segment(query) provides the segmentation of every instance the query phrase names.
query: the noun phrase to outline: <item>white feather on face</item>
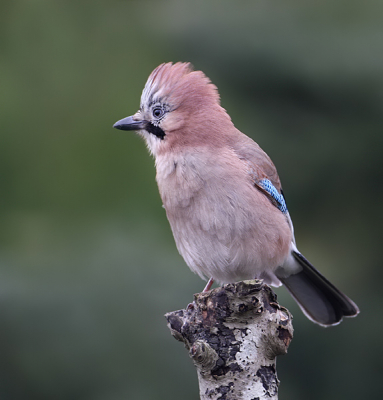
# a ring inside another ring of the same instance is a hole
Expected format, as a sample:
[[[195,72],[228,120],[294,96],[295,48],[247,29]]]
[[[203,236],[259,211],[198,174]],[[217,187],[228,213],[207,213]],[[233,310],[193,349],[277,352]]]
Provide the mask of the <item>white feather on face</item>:
[[[142,130],[138,132],[140,136],[142,136],[147,146],[149,153],[155,157],[158,151],[158,150],[162,143],[162,140],[154,135],[150,133],[145,130]]]
[[[171,82],[167,82],[164,72],[168,70],[169,67],[175,68],[176,67],[169,63],[167,64],[163,64],[158,67],[152,72],[147,81],[143,90],[141,98],[140,109],[137,114],[137,119],[141,119],[149,121],[155,126],[164,130],[164,128],[169,132],[169,123],[166,122],[169,118],[169,113],[175,110],[178,107],[169,98],[170,88],[167,89]],[[154,156],[156,156],[160,147],[164,144],[163,142],[164,138],[160,138],[145,130],[137,132],[145,139],[149,152]],[[185,74],[190,71],[190,66],[187,64],[182,64],[180,62],[178,66],[181,73]],[[160,117],[155,117],[154,112],[158,110],[162,111]],[[170,121],[172,118],[170,115]],[[170,125],[172,125],[171,120]]]

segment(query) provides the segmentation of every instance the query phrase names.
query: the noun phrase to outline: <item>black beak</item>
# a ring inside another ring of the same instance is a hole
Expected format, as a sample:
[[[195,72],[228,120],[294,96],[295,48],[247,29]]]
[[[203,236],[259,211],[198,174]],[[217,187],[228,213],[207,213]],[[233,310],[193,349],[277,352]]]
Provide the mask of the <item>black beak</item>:
[[[132,116],[130,116],[116,122],[113,126],[115,128],[121,130],[125,130],[129,131],[130,130],[139,130],[144,129],[147,123],[146,121],[140,121],[134,120]]]

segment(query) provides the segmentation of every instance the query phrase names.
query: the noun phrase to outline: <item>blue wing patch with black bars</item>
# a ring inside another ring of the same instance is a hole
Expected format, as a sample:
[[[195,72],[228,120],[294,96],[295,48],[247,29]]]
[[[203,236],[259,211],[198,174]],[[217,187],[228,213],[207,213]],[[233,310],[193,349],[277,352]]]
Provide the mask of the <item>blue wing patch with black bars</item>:
[[[276,205],[281,212],[283,213],[287,213],[287,208],[285,200],[282,194],[278,192],[270,180],[266,179],[262,179],[259,183],[259,184],[266,192],[270,194],[272,198],[276,201]]]

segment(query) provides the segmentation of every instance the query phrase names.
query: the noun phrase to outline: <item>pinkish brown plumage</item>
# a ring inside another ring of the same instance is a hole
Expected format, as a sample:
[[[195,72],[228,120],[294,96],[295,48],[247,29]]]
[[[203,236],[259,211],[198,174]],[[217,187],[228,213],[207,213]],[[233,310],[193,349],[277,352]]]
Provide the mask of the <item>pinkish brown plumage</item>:
[[[355,316],[359,311],[356,305],[322,276],[301,254],[296,248],[291,219],[287,210],[276,168],[265,152],[251,139],[235,128],[228,114],[221,106],[217,87],[200,71],[194,71],[189,63],[165,63],[156,68],[149,77],[142,94],[140,110],[133,116],[117,122],[114,127],[125,130],[136,130],[146,141],[149,151],[154,155],[157,173],[156,177],[160,193],[178,250],[191,270],[203,277],[226,283],[246,279],[260,278],[273,285],[285,284],[308,318],[324,326],[334,325],[340,322],[343,316]]]

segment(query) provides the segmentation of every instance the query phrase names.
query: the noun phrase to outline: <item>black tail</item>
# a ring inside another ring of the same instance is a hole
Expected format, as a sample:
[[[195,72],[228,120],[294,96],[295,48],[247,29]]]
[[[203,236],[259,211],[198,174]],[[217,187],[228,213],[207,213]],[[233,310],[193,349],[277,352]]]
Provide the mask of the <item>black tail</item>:
[[[355,316],[359,313],[359,309],[355,303],[340,291],[330,282],[299,252],[293,251],[293,256],[302,268],[299,272],[286,278],[279,278],[297,302],[304,313],[310,320],[323,326],[330,326],[340,323],[343,317],[351,317]]]

